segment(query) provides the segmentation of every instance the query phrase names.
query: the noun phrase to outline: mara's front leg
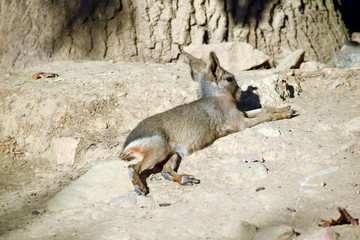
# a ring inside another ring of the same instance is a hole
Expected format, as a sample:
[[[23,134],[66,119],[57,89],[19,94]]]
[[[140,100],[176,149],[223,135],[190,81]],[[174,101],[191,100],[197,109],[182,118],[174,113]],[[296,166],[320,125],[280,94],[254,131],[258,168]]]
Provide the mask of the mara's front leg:
[[[244,113],[247,118],[253,118],[258,117],[265,113],[281,113],[286,112],[290,110],[291,110],[291,106],[285,106],[287,107],[279,108],[273,108],[265,107],[248,111],[245,111]]]
[[[246,112],[244,113],[248,116],[252,116],[251,117],[245,118],[246,127],[252,127],[263,122],[273,121],[283,119],[290,119],[294,112],[294,110],[289,106],[282,108],[273,108],[275,109],[270,108],[266,108],[258,109]]]

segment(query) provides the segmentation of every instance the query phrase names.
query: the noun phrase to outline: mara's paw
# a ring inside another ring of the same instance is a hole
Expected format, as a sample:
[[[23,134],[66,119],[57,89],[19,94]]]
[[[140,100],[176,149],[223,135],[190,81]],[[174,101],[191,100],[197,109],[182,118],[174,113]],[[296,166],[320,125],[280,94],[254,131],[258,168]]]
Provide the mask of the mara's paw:
[[[288,106],[280,108],[275,108],[274,111],[275,113],[279,113],[293,111],[291,105],[288,105]]]
[[[190,175],[183,175],[181,177],[181,181],[180,183],[181,185],[185,185],[190,186],[194,184],[199,184],[200,182],[200,180],[195,178],[194,176]]]
[[[165,179],[179,183],[179,184],[184,185],[190,186],[194,184],[199,184],[200,182],[200,180],[195,178],[193,175],[181,174],[180,174],[173,172],[171,173],[166,172],[162,173],[162,175]]]
[[[141,195],[145,196],[148,192],[145,186],[141,187],[138,185],[134,185],[134,190],[137,195]]]

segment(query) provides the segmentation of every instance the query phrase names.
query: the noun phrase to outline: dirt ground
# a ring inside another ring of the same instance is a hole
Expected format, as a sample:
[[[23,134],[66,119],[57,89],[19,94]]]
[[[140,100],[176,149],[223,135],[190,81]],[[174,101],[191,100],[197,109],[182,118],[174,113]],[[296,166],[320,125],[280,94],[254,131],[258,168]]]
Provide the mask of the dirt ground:
[[[146,198],[135,196],[126,170],[127,163],[119,160],[118,156],[127,135],[138,122],[148,116],[196,99],[197,83],[191,80],[188,66],[184,64],[153,64],[95,61],[66,61],[46,64],[16,72],[0,71],[0,239],[224,239],[228,238],[229,227],[240,220],[256,225],[259,229],[285,224],[293,227],[297,236],[293,239],[305,239],[322,229],[318,225],[319,219],[338,218],[337,206],[344,207],[355,218],[360,218],[360,72],[355,70],[324,69],[320,71],[293,71],[303,90],[300,94],[285,100],[281,105],[292,105],[298,115],[291,119],[265,123],[218,140],[207,148],[183,159],[179,171],[194,175],[201,180],[200,184],[189,187],[181,186],[163,179],[160,174],[150,175],[147,180],[150,191]],[[82,147],[77,153],[74,165],[58,165],[54,159],[54,142],[61,137],[81,139]],[[258,81],[275,73],[272,69],[242,72],[234,72],[239,85],[252,81]],[[359,226],[341,225],[329,228],[340,235],[340,239],[360,239]],[[234,171],[243,167],[256,169],[260,164],[267,169],[264,175],[251,174],[244,177],[234,177]],[[60,78],[32,80],[31,75],[39,71],[59,73]],[[264,158],[265,163],[244,163],[253,156]],[[295,78],[287,72],[278,73],[291,80]]]

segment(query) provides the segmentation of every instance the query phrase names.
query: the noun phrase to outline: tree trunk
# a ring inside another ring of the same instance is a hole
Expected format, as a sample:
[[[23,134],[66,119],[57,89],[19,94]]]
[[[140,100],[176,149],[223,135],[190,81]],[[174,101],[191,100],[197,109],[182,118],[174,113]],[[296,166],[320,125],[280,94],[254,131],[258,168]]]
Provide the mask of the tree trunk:
[[[228,41],[240,41],[247,42],[276,59],[282,58],[292,51],[302,47],[306,52],[306,59],[327,62],[332,59],[348,36],[347,30],[341,19],[341,15],[331,0],[228,0],[224,1],[202,0],[181,1],[177,0],[78,0],[74,1],[44,0],[39,1],[31,0],[0,0],[0,56],[5,67],[23,67],[51,60],[84,59],[108,59],[138,61],[169,62],[178,59],[182,45],[216,43]]]

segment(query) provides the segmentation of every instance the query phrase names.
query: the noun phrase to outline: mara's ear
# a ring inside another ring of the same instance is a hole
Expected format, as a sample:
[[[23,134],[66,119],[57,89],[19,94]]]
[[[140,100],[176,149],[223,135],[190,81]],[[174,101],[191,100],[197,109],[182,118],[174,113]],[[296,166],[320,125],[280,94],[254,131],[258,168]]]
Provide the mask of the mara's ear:
[[[205,69],[207,76],[210,81],[215,81],[216,79],[216,72],[218,68],[220,68],[219,60],[214,52],[210,52],[210,56],[208,64],[206,65],[206,69]]]
[[[200,59],[196,58],[188,53],[184,52],[183,51],[184,56],[188,59],[190,68],[191,76],[194,81],[200,81],[200,74],[203,73],[204,70],[206,66],[205,62]]]
[[[211,65],[211,70],[214,74],[219,66],[220,68],[220,65],[218,57],[216,56],[215,52],[210,52],[210,57],[209,61]]]

